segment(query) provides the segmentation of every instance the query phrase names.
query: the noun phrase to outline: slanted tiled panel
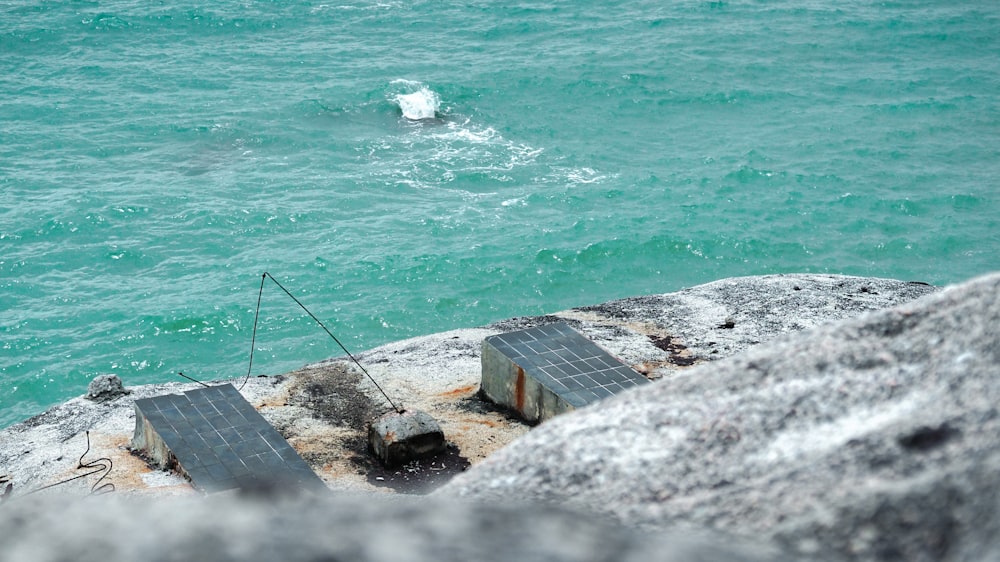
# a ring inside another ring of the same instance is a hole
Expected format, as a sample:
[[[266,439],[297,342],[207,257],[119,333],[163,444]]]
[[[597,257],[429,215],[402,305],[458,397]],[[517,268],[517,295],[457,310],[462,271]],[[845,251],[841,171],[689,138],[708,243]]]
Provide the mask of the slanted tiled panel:
[[[488,337],[490,344],[542,384],[574,407],[580,407],[630,387],[648,383],[647,379],[619,361],[562,321],[524,330]]]
[[[228,384],[189,391],[181,395],[169,395],[137,400],[136,405],[191,479],[194,486],[207,492],[212,492],[241,487],[251,487],[261,482],[277,481],[315,489],[325,488],[324,484],[280,434],[242,396],[233,386]]]

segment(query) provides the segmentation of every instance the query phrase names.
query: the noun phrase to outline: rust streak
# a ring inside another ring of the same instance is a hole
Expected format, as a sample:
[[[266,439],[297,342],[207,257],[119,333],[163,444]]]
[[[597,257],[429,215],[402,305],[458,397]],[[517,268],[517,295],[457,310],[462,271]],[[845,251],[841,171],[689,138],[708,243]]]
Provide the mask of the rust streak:
[[[518,412],[524,413],[525,391],[525,375],[524,371],[520,366],[516,366],[517,370],[517,376],[515,386],[515,405]]]

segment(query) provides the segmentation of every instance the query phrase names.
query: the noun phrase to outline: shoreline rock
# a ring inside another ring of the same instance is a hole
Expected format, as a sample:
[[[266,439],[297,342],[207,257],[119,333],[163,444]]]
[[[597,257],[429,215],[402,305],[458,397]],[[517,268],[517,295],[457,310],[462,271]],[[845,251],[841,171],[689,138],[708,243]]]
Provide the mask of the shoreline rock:
[[[438,420],[450,445],[445,462],[398,471],[380,471],[366,450],[366,421],[390,409],[370,383],[342,358],[330,359],[281,376],[251,378],[243,390],[244,396],[278,429],[334,490],[424,492],[530,431],[529,425],[478,399],[481,342],[487,336],[556,320],[566,321],[601,346],[652,379],[673,377],[694,365],[728,357],[781,334],[891,306],[937,290],[932,286],[895,280],[812,274],[780,275],[726,279],[672,293],[622,299],[541,316],[508,319],[484,327],[444,332],[388,344],[356,355],[389,394],[400,399],[404,407],[424,410]],[[162,495],[191,493],[189,485],[176,475],[154,471],[126,448],[134,428],[133,400],[198,387],[192,383],[174,383],[129,387],[130,396],[97,403],[78,397],[0,432],[0,469],[11,476],[15,495],[76,475],[74,463],[86,447],[83,432],[90,431],[92,456],[111,458],[115,466],[108,478],[123,492]],[[77,492],[86,493],[86,478],[75,483]]]
[[[103,402],[116,399],[129,393],[118,376],[110,373],[105,375],[100,375],[92,380],[88,386],[88,391],[84,397],[89,400],[97,402]]]
[[[719,362],[702,364],[656,384],[633,389],[586,408],[552,419],[451,481],[433,494],[488,502],[515,497],[527,502],[560,505],[608,516],[628,526],[656,530],[693,527],[766,540],[799,558],[833,560],[982,560],[1000,557],[1000,405],[1000,273],[979,278],[895,307],[785,335]]]
[[[632,298],[392,343],[357,355],[391,397],[437,418],[449,442],[446,451],[430,461],[384,470],[365,449],[365,422],[390,409],[370,382],[341,357],[282,375],[249,379],[242,394],[283,434],[335,494],[294,497],[269,489],[196,497],[192,487],[175,473],[156,471],[126,448],[134,427],[133,401],[197,386],[181,383],[132,387],[129,395],[98,402],[79,397],[0,432],[0,469],[15,486],[0,510],[0,559],[35,557],[115,560],[188,554],[208,559],[274,558],[442,561],[471,559],[634,560],[936,559],[969,560],[1000,556],[994,537],[1000,523],[997,385],[974,374],[999,363],[999,275],[943,290],[918,283],[826,275],[783,275],[728,279],[668,294]],[[535,429],[478,398],[480,344],[487,335],[563,320],[655,382],[542,423]],[[927,389],[912,385],[930,359],[940,374]],[[77,501],[112,484],[120,493]],[[106,473],[80,474],[84,465],[108,464]],[[26,493],[57,482],[65,482],[33,496]],[[968,341],[979,342],[973,351],[955,349]],[[962,316],[993,321],[962,324]]]

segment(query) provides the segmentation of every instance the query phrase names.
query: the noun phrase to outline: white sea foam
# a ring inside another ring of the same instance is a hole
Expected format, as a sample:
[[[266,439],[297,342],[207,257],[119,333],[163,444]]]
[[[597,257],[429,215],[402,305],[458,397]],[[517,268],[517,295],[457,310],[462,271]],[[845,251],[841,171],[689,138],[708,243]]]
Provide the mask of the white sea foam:
[[[382,177],[390,184],[421,188],[442,188],[459,181],[461,192],[473,188],[480,194],[498,183],[516,182],[516,169],[532,165],[543,150],[506,139],[493,127],[480,123],[449,108],[442,109],[440,97],[423,83],[401,79],[393,81],[387,99],[398,104],[405,119],[417,122],[389,136],[376,139],[359,150],[366,151],[369,159],[381,161],[373,176]]]
[[[438,94],[425,86],[421,86],[415,91],[408,93],[401,93],[396,95],[394,100],[398,105],[404,117],[411,120],[419,120],[432,119],[436,117],[440,108],[440,98]]]
[[[609,178],[608,177],[591,168],[584,167],[582,168],[576,168],[569,171],[566,177],[569,182],[575,184],[589,184],[601,182]]]

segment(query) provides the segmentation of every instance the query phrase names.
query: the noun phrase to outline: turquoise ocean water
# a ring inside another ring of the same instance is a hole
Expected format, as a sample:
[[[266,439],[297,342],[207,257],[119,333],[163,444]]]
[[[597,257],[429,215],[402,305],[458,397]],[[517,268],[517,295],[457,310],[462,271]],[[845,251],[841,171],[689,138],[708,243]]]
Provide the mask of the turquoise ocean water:
[[[553,1],[520,3],[365,0],[214,3],[118,1],[0,2],[0,427],[84,391],[96,374],[117,373],[129,384],[176,380],[177,370],[204,380],[245,375],[261,273],[271,272],[355,352],[402,338],[642,294],[666,292],[728,276],[790,272],[830,272],[948,283],[1000,268],[1000,9],[996,0],[942,1]],[[253,374],[277,374],[342,352],[275,285],[265,285]]]

